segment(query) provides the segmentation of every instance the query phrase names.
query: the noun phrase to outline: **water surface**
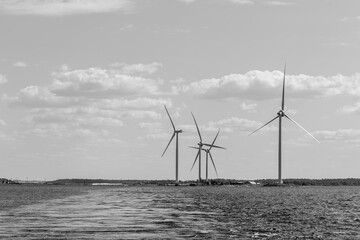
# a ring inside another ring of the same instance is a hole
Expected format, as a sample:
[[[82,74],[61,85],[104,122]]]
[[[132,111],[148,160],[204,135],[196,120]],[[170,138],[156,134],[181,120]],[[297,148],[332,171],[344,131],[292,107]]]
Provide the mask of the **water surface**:
[[[96,187],[72,190],[65,188],[65,196],[55,196],[32,201],[28,204],[19,204],[4,208],[0,203],[0,239],[153,239],[309,239],[360,239],[360,187],[285,187],[281,188],[249,187],[157,187]],[[38,190],[33,192],[39,194]]]

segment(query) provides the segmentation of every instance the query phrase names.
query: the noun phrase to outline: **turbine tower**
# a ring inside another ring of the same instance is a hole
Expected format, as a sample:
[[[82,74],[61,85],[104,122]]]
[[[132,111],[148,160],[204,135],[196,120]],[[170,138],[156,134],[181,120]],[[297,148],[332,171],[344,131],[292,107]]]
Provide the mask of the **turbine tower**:
[[[205,148],[201,149],[206,152],[206,182],[208,182],[208,157],[210,156],[211,161],[212,163],[217,176],[218,176],[217,170],[212,156],[210,151],[213,147],[223,149],[227,149],[222,147],[214,145],[215,142],[219,134],[220,130],[221,129],[219,129],[216,136],[215,137],[212,143],[209,147],[208,149],[203,149]],[[194,166],[197,159],[198,158],[196,158],[192,166],[191,171]],[[199,149],[198,147],[197,147],[192,147],[190,148]],[[207,145],[208,147],[208,144],[204,144],[202,145]]]
[[[282,118],[285,117],[295,124],[303,130],[314,139],[318,142],[319,142],[314,136],[298,123],[287,115],[284,111],[285,101],[285,81],[286,65],[285,63],[283,80],[282,95],[281,109],[278,113],[277,111],[277,116],[248,135],[251,135],[269,124],[278,118],[279,120],[279,134],[278,141],[279,139],[278,146],[278,183],[281,184],[283,183],[282,178],[282,127]]]
[[[163,153],[161,157],[163,157],[163,156],[168,148],[174,137],[176,136],[176,146],[175,157],[176,161],[175,172],[175,178],[177,184],[179,182],[178,171],[178,167],[179,163],[178,158],[179,157],[178,150],[178,134],[183,132],[181,131],[183,130],[176,130],[175,126],[166,107],[164,104],[164,106],[166,111],[172,125],[174,131],[172,136]]]

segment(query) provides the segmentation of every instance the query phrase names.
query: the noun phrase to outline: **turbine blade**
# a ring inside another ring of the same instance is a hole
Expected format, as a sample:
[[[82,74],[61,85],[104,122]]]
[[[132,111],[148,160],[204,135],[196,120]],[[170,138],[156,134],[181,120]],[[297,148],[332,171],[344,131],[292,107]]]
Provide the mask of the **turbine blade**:
[[[272,122],[280,116],[277,116],[265,124],[263,125],[259,128],[254,131],[247,136],[249,136],[258,131]]]
[[[188,147],[191,148],[199,150],[201,148],[197,147],[193,147],[192,146]],[[209,150],[202,148],[201,150],[205,152]]]
[[[208,149],[210,150],[213,146],[215,148],[226,149],[226,148],[215,145],[212,145],[203,143],[203,145],[211,147]]]
[[[285,100],[285,78],[286,68],[286,64],[285,62],[284,73],[283,82],[282,97],[282,102],[281,109],[284,110]]]
[[[195,118],[192,112],[191,113],[193,118],[196,126],[197,130],[200,140],[200,142],[202,142],[202,138],[200,132],[200,131]]]
[[[200,148],[197,154],[193,164],[190,171],[192,171],[193,168],[198,158],[200,152]]]
[[[216,173],[216,174],[218,178],[218,173],[216,167],[212,156],[210,152],[209,153],[211,160],[212,163]]]
[[[188,148],[199,149],[199,147],[188,146],[190,147]]]
[[[314,136],[303,127],[298,123],[287,115],[285,113],[284,116],[294,123],[303,130],[315,140],[319,143],[320,143]]]
[[[219,134],[220,130],[221,129],[219,129],[211,145],[210,146],[209,151],[210,151],[212,147],[213,147],[216,140]]]
[[[166,105],[164,105],[165,109],[170,120],[173,127],[174,131],[176,131],[175,126],[172,120],[168,111],[166,107]]]
[[[175,136],[175,134],[174,132],[170,140],[163,153],[161,157],[163,157],[163,156],[168,148],[170,144]]]

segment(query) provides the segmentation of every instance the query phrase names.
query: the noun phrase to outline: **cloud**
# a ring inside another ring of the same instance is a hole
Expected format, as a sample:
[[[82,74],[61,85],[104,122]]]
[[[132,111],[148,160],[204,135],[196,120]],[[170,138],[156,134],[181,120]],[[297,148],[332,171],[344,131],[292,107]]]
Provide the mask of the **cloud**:
[[[0,132],[0,141],[4,141],[11,142],[15,141],[15,138],[7,135],[7,134],[1,131]]]
[[[158,95],[160,86],[163,85],[161,81],[130,75],[125,75],[117,70],[94,68],[75,70],[71,70],[65,64],[59,71],[52,74],[53,78],[48,86],[29,86],[21,89],[13,98],[3,94],[3,98],[10,106],[34,107],[64,107],[78,105],[82,106],[90,104],[99,108],[116,109],[122,108],[137,109],[161,108],[165,105],[172,107],[171,99],[146,97],[139,97],[142,96]],[[141,63],[136,66],[146,66]],[[3,82],[7,81],[5,76]],[[159,66],[157,64],[151,66]]]
[[[156,122],[157,123],[149,122],[140,122],[139,125],[142,129],[143,128],[150,130],[148,131],[152,131],[156,130],[157,131],[161,129],[161,124]]]
[[[337,141],[356,142],[360,142],[360,129],[337,129],[339,130],[331,131],[317,131],[313,133],[314,136],[321,141]]]
[[[274,6],[285,6],[294,5],[294,4],[293,2],[277,1],[268,1],[270,2],[266,2],[266,4]]]
[[[51,16],[58,16],[80,14],[101,13],[119,11],[119,10],[128,11],[131,7],[131,2],[127,0],[61,0],[3,0],[0,4],[0,13],[15,15],[28,15]]]
[[[126,25],[122,27],[119,28],[120,31],[124,31],[132,29],[133,29],[136,27],[132,24],[127,24],[129,25]]]
[[[36,109],[32,110],[29,115],[25,118],[24,122],[29,124],[38,125],[54,124],[58,124],[75,127],[89,126],[94,127],[100,127],[115,126],[120,127],[124,125],[121,119],[122,115],[115,111],[105,110],[89,107],[77,107],[60,108],[56,109],[46,108]]]
[[[322,44],[325,46],[336,47],[349,47],[353,46],[353,44],[346,42],[330,42]]]
[[[171,107],[173,102],[169,99],[157,98],[138,97],[140,98],[128,99],[106,99],[100,100],[94,104],[96,106],[107,109],[116,109],[125,108],[140,109],[159,108],[163,108],[164,105]]]
[[[178,0],[178,1],[187,3],[191,3],[197,1],[195,0]]]
[[[229,132],[247,132],[249,133],[255,130],[263,125],[263,124],[259,122],[246,119],[240,119],[235,117],[231,117],[233,118],[224,119],[214,122],[209,122],[209,124],[205,128],[216,130],[221,129],[221,131]],[[277,129],[278,128],[270,126],[266,128],[263,129],[266,131],[273,131]]]
[[[16,67],[24,68],[28,66],[27,63],[19,61],[20,62],[16,62],[12,65]]]
[[[47,137],[66,138],[73,138],[75,137],[80,138],[84,138],[87,140],[93,140],[101,142],[108,140],[110,141],[114,141],[114,139],[117,139],[115,135],[112,135],[110,131],[105,130],[93,129],[78,127],[75,128],[68,125],[53,123],[45,124],[37,125],[24,133],[24,136],[29,136],[34,137],[32,136],[44,137],[49,138]]]
[[[140,140],[165,140],[170,138],[171,136],[171,135],[164,133],[154,133],[152,134],[148,134],[144,136],[141,136],[136,139]]]
[[[7,125],[5,121],[1,119],[0,120],[0,125],[5,126]]]
[[[211,121],[208,123],[203,125],[199,125],[199,129],[202,134],[207,132],[210,133],[217,132],[220,128],[221,132],[233,133],[242,132],[250,133],[263,125],[263,124],[257,121],[233,117],[230,118],[224,119],[223,119],[216,121]],[[176,128],[184,130],[186,132],[198,133],[197,132],[195,125],[180,125]],[[277,127],[274,127],[270,125],[268,127],[264,128],[264,131],[272,131],[277,130]]]
[[[234,74],[228,75],[218,78],[205,79],[185,85],[181,86],[182,90],[198,98],[210,99],[227,98],[236,98],[252,100],[262,100],[276,98],[280,95],[283,77],[283,73],[279,71],[261,71],[255,70],[242,74]],[[296,75],[286,75],[286,93],[289,97],[298,98],[302,98],[317,97],[342,94],[360,95],[360,74],[357,73],[351,76],[337,75],[328,77],[320,76],[311,76],[302,74]]]
[[[241,109],[246,111],[250,111],[254,112],[257,106],[257,104],[255,103],[250,103],[242,102],[240,106]]]
[[[250,0],[227,0],[227,1],[235,4],[244,5],[250,5],[254,4],[254,1]],[[186,3],[192,3],[196,1],[197,0],[178,0],[178,1]],[[219,2],[221,2],[220,0]]]
[[[143,130],[150,135],[161,135],[162,133],[162,124],[158,122],[140,122],[139,125]]]
[[[162,64],[157,62],[152,62],[154,63],[146,64],[133,64],[117,63],[111,64],[111,67],[115,67],[120,68],[120,72],[124,73],[122,74],[127,74],[131,75],[136,74],[153,74],[157,72],[162,66]]]
[[[152,95],[158,94],[161,82],[152,79],[135,76],[127,75],[118,70],[95,68],[76,70],[69,70],[64,68],[59,72],[53,73],[53,78],[55,79],[50,87],[50,90],[60,96],[75,96],[98,97],[107,98],[111,96],[118,97],[143,94]]]
[[[75,107],[59,108],[38,108],[31,110],[22,122],[29,125],[36,126],[33,128],[40,128],[45,135],[45,129],[49,129],[45,126],[50,126],[54,125],[61,126],[69,131],[73,131],[74,129],[85,128],[91,129],[94,131],[100,131],[108,128],[119,127],[124,127],[124,120],[143,119],[153,119],[157,120],[161,118],[160,114],[156,112],[148,110],[132,110],[122,111],[101,109],[90,106],[73,106]],[[49,134],[53,136],[53,128],[51,128]],[[44,128],[40,127],[44,124]]]
[[[158,120],[162,118],[159,109],[163,110],[164,105],[171,107],[172,103],[171,98],[151,97],[151,95],[157,95],[161,84],[161,82],[151,79],[125,74],[120,70],[95,68],[72,70],[64,64],[59,71],[52,74],[52,78],[48,86],[28,86],[20,90],[13,96],[8,96],[4,94],[2,98],[10,107],[14,106],[27,108],[26,115],[20,122],[31,126],[32,130],[27,132],[28,135],[61,137],[82,136],[88,136],[92,138],[98,138],[98,142],[103,137],[107,136],[102,131],[110,131],[110,135],[107,139],[118,139],[117,135],[109,130],[120,127],[135,119]],[[161,64],[136,64],[139,68],[130,71],[135,74],[144,71],[148,73],[154,71],[146,68],[146,66],[156,68]],[[147,128],[143,124],[142,127]]]
[[[254,1],[250,0],[228,0],[229,2],[242,5],[250,5],[254,4]]]
[[[347,105],[343,107],[343,108],[339,110],[341,113],[350,114],[355,113],[359,114],[360,112],[360,102],[358,102],[353,105]]]
[[[1,74],[0,75],[0,84],[3,84],[8,82],[8,80],[6,76]]]
[[[121,114],[123,118],[138,119],[154,119],[156,120],[161,119],[161,114],[158,113],[158,112],[146,110],[129,110],[131,111],[127,111]]]
[[[34,86],[29,86],[22,89],[17,93],[15,97],[9,97],[6,95],[3,96],[3,100],[11,106],[39,107],[61,107],[68,106],[75,103],[78,100],[74,99],[71,99],[57,96],[52,92],[48,89],[44,87]]]

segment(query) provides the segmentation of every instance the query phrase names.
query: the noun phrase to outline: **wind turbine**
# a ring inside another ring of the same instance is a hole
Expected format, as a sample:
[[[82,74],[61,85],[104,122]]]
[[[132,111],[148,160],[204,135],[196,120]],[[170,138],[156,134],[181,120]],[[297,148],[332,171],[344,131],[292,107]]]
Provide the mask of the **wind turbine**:
[[[172,136],[163,153],[161,157],[163,157],[163,156],[168,148],[174,137],[176,136],[176,150],[175,157],[176,161],[175,174],[176,183],[180,182],[179,181],[178,174],[178,156],[179,158],[178,149],[178,134],[183,132],[181,131],[183,130],[176,130],[175,126],[166,107],[164,104],[164,106],[166,111],[172,125],[174,131]]]
[[[194,116],[192,112],[191,113],[196,126],[199,137],[199,141],[200,140],[198,144],[198,152],[194,161],[193,165],[191,169],[192,169],[198,158],[199,160],[199,182],[201,182],[201,151],[203,150],[203,146],[207,146],[211,148],[214,147],[218,148],[222,148],[223,147],[215,146],[214,143],[216,139],[216,138],[214,139],[213,144],[207,144],[202,142],[202,138],[198,125]],[[204,151],[206,151],[205,148]]]
[[[212,143],[208,149],[206,149],[202,148],[202,150],[206,152],[206,182],[208,182],[208,157],[210,156],[211,161],[212,163],[217,176],[218,176],[217,170],[212,156],[210,151],[213,147],[222,149],[226,149],[225,148],[217,146],[214,145],[215,142],[219,134],[220,130],[221,129],[219,129]],[[197,159],[198,158],[196,158],[192,166],[191,171],[194,166]],[[198,147],[197,147],[192,147],[190,148],[199,149]],[[203,144],[206,145],[208,144]]]
[[[282,154],[281,156],[282,150],[282,118],[285,117],[294,123],[303,130],[314,139],[318,142],[320,143],[314,136],[298,123],[287,115],[284,111],[285,101],[285,83],[286,63],[285,65],[284,70],[283,85],[282,90],[282,94],[281,111],[280,109],[278,113],[277,111],[277,116],[262,126],[251,133],[248,135],[251,135],[269,124],[278,118],[279,120],[279,132],[278,153],[278,183],[280,184],[284,183],[282,181]]]

